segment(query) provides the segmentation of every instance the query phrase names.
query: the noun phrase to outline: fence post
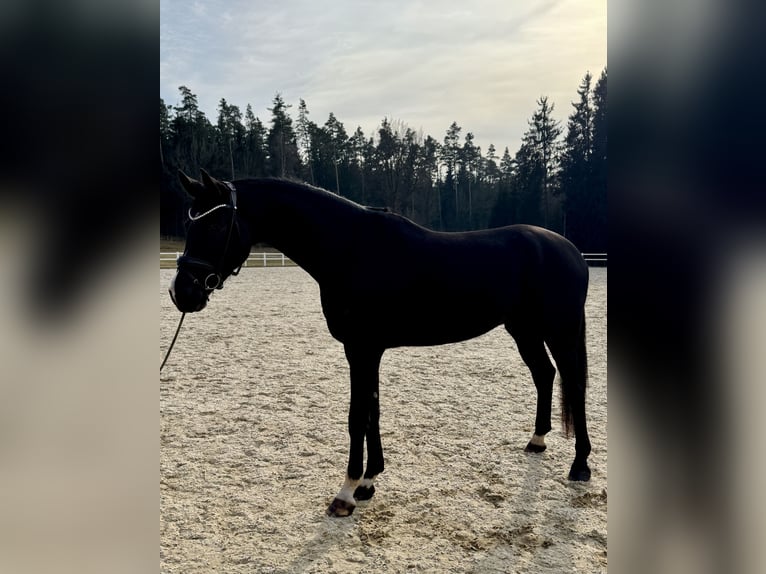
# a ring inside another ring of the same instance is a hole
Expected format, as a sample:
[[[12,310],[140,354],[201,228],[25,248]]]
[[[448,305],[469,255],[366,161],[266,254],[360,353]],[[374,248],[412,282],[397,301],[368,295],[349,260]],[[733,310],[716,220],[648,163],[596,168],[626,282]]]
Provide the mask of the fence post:
[[[285,266],[285,256],[283,252],[281,255],[282,268],[283,267]]]
[[[267,265],[266,251],[262,253],[263,259],[263,267],[266,267]]]

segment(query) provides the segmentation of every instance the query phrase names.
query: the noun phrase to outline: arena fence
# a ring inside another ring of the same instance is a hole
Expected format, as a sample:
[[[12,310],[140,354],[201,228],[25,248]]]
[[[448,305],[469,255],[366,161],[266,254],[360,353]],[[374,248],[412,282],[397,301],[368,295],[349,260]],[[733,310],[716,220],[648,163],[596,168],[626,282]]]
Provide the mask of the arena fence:
[[[282,253],[276,252],[257,252],[250,255],[243,265],[243,268],[250,267],[279,267],[296,266],[296,263]],[[177,258],[181,256],[183,252],[160,252],[160,268],[175,268]],[[607,253],[583,253],[585,260],[592,266],[607,266]]]
[[[279,267],[294,266],[297,264],[282,253],[276,252],[259,252],[257,253],[251,253],[248,258],[243,264],[243,268],[250,267]],[[181,256],[183,252],[160,252],[160,268],[175,268],[177,258]]]

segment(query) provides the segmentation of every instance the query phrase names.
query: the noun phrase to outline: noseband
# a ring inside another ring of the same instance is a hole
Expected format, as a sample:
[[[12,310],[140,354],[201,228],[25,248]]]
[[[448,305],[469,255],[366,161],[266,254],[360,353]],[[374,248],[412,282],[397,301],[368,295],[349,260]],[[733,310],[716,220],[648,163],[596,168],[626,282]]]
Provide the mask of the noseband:
[[[184,255],[180,256],[177,260],[177,266],[180,271],[184,271],[191,276],[195,284],[201,285],[208,294],[217,289],[222,289],[224,279],[223,266],[228,250],[234,228],[238,226],[236,218],[237,209],[236,196],[236,190],[231,182],[223,182],[230,190],[231,202],[220,204],[200,214],[193,215],[190,208],[188,213],[191,221],[193,223],[221,208],[231,208],[231,217],[226,242],[218,266],[213,265],[210,261]],[[188,270],[189,267],[201,269],[207,274],[201,284],[197,277]],[[242,265],[231,271],[230,275],[238,275]],[[182,266],[188,268],[183,270]]]

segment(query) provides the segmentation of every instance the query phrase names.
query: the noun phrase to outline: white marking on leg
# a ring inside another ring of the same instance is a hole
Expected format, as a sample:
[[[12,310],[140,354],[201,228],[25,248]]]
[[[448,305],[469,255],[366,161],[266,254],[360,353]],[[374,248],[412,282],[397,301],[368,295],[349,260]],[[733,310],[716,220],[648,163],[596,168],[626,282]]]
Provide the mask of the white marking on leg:
[[[355,505],[356,502],[353,495],[357,487],[361,481],[359,480],[354,480],[347,476],[346,477],[343,486],[338,494],[336,498]]]
[[[361,481],[359,486],[369,489],[373,486],[374,481],[376,477],[371,477],[373,478],[363,478]]]
[[[530,442],[532,444],[540,447],[545,446],[544,435],[540,435],[534,434]]]

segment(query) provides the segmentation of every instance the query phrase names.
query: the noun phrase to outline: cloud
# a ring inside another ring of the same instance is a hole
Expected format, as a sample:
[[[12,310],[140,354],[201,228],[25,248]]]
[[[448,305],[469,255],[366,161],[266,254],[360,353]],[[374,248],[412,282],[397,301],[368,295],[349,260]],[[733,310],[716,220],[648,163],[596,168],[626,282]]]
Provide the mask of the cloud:
[[[183,4],[161,0],[161,95],[170,103],[177,101],[178,85],[187,85],[198,95],[200,106],[213,120],[220,97],[243,108],[249,102],[264,121],[268,120],[267,109],[278,90],[290,104],[306,98],[313,121],[322,124],[331,111],[352,131],[359,124],[370,137],[384,116],[394,117],[441,140],[452,120],[476,135],[476,140],[485,150],[491,140],[501,151],[507,144],[513,152],[540,95],[548,95],[556,104],[560,119],[565,120],[578,85],[587,69],[596,74],[606,65],[606,3],[563,0],[505,2],[480,0],[467,7],[464,2],[389,1],[379,2],[340,0],[327,4],[298,0],[285,0],[279,3],[232,0],[197,1],[189,11]]]

